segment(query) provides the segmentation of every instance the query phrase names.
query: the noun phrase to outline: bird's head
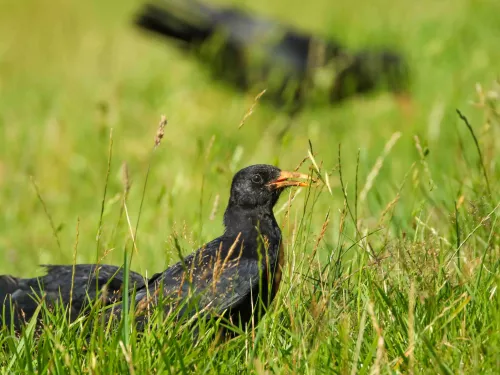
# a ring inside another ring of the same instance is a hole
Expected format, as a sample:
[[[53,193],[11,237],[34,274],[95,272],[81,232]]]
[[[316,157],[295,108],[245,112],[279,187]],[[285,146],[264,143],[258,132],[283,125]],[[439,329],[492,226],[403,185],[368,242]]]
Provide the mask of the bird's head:
[[[236,206],[246,209],[252,209],[258,207],[272,208],[276,203],[282,191],[286,188],[292,186],[308,186],[307,180],[310,176],[300,173],[283,171],[276,167],[270,165],[260,164],[247,167],[237,172],[232,181],[229,204],[231,206]]]

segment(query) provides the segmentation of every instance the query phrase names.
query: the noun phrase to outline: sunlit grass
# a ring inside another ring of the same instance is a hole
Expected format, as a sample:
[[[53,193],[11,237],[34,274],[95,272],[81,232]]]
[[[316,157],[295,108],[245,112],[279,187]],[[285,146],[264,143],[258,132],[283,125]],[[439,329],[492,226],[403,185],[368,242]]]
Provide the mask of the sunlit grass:
[[[500,170],[499,159],[500,127],[498,69],[498,3],[494,1],[426,1],[413,4],[381,0],[333,4],[325,0],[307,6],[297,1],[268,4],[262,1],[248,3],[248,7],[341,39],[357,48],[374,43],[398,46],[409,57],[414,73],[414,111],[403,113],[388,94],[354,100],[335,108],[308,108],[296,120],[288,137],[277,139],[288,119],[264,103],[258,102],[240,127],[258,92],[244,95],[211,80],[203,66],[174,49],[132,30],[129,21],[140,1],[73,3],[8,2],[0,16],[0,273],[33,276],[41,263],[95,262],[123,264],[127,248],[133,270],[150,276],[178,260],[176,241],[185,255],[222,232],[222,217],[233,172],[252,163],[271,163],[290,170],[307,158],[300,171],[318,170],[324,183],[281,198],[275,214],[283,230],[287,256],[284,280],[269,313],[256,328],[230,340],[216,340],[219,321],[185,326],[159,314],[141,336],[135,331],[132,314],[115,327],[102,320],[96,305],[88,317],[70,323],[64,311],[49,312],[43,305],[38,312],[44,323],[41,333],[32,324],[18,337],[7,326],[0,335],[0,367],[3,373],[188,373],[415,373],[495,373],[500,366],[500,310],[498,293],[500,248],[498,215]],[[162,144],[152,153],[159,115],[166,114],[169,121]],[[466,116],[477,139],[480,153],[466,124],[457,115],[456,108]],[[140,217],[135,247],[131,236]],[[126,162],[128,173],[124,180],[121,165]]]

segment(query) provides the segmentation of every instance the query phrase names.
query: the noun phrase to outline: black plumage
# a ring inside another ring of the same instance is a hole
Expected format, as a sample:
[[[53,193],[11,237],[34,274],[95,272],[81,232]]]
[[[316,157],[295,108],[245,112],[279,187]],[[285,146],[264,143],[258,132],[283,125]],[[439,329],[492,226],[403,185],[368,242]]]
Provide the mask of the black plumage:
[[[407,92],[409,82],[408,67],[404,58],[398,53],[386,49],[362,51],[354,54],[337,42],[300,31],[290,26],[236,9],[212,6],[193,0],[166,0],[144,6],[135,21],[139,27],[177,41],[184,48],[195,52],[203,62],[209,64],[217,77],[229,81],[239,88],[245,90],[255,89],[268,89],[264,97],[293,113],[299,109],[307,102],[335,103],[356,94],[364,93],[383,87],[397,93]]]
[[[156,300],[158,287],[162,287],[163,295],[176,301],[167,305],[168,312],[180,302],[186,303],[186,298],[193,298],[193,303],[184,305],[181,313],[190,316],[205,309],[212,315],[227,312],[226,316],[235,324],[245,326],[253,316],[255,324],[274,298],[281,279],[281,265],[283,258],[281,239],[281,231],[274,217],[273,208],[284,188],[291,186],[307,186],[305,182],[296,179],[307,179],[307,175],[282,171],[275,167],[267,165],[254,165],[239,171],[233,178],[229,201],[224,216],[225,233],[207,244],[154,278],[150,283],[147,289],[139,290],[136,295],[136,303],[142,311],[147,301]],[[154,297],[148,300],[148,295]]]
[[[306,182],[300,180],[307,179],[307,175],[284,171],[269,165],[253,165],[239,171],[233,178],[229,200],[224,216],[225,231],[221,236],[208,243],[176,264],[146,281],[136,274],[130,273],[135,285],[135,303],[137,307],[138,320],[142,324],[145,320],[148,305],[157,303],[160,295],[165,302],[164,306],[167,313],[174,311],[178,314],[188,317],[200,312],[209,316],[223,315],[234,323],[244,326],[253,319],[255,324],[274,298],[281,279],[281,267],[283,260],[283,253],[281,231],[274,217],[273,208],[283,190],[289,186],[307,186]],[[58,266],[49,269],[49,274],[42,279],[46,291],[56,291],[69,281],[71,266]],[[17,281],[17,286],[7,286],[7,294],[2,290],[2,295],[10,294],[15,304],[22,295],[22,306],[28,307],[29,311],[34,311],[36,304],[27,302],[23,295],[30,293],[26,286],[33,285],[34,279],[28,279],[30,283]],[[92,299],[92,290],[87,287],[89,274],[82,273],[82,280],[75,284],[78,297],[73,296],[73,304],[80,305],[87,293]],[[120,289],[124,275],[118,271],[115,284],[110,284],[111,289]],[[117,304],[110,315],[120,316],[122,306]],[[0,276],[0,283],[7,281],[10,276]],[[68,296],[67,285],[64,285],[63,293]],[[70,297],[62,299],[63,303],[68,303]],[[59,279],[57,267],[63,272]],[[96,282],[91,280],[90,285]]]
[[[12,321],[17,328],[33,316],[40,301],[43,300],[51,308],[56,304],[61,303],[66,307],[71,307],[70,316],[73,320],[86,309],[89,302],[94,301],[99,294],[104,297],[103,304],[108,305],[121,300],[123,289],[124,272],[120,267],[110,265],[78,264],[73,269],[73,265],[44,265],[46,274],[40,277],[28,278],[19,278],[8,275],[0,275],[0,303],[4,306],[0,313],[0,327],[2,322],[9,326]],[[129,279],[130,291],[134,288],[143,288],[147,281],[140,275],[134,272],[129,272]],[[100,293],[106,285],[106,293]]]

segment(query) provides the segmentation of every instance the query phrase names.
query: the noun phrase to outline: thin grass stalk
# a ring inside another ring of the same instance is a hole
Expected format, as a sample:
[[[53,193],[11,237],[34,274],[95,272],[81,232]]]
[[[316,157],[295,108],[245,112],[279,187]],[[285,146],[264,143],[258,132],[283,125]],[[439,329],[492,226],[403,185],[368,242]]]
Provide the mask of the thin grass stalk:
[[[107,192],[111,167],[112,156],[113,148],[113,130],[111,127],[110,132],[109,144],[108,155],[107,168],[106,173],[105,182],[103,194],[101,202],[101,207],[99,219],[97,232],[96,239],[96,262],[99,258],[100,240],[101,242],[102,227],[104,212],[106,200]]]

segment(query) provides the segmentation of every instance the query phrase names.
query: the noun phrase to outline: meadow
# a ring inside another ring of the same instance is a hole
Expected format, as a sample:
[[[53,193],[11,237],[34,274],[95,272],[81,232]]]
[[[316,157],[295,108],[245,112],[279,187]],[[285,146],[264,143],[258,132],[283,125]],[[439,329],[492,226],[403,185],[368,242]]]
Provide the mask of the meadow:
[[[262,101],[242,123],[257,93],[237,93],[221,82],[214,82],[203,65],[175,48],[134,29],[130,22],[141,0],[70,2],[66,1],[0,0],[0,273],[26,277],[40,274],[39,264],[104,263],[121,265],[126,255],[132,257],[131,269],[149,276],[178,261],[179,251],[185,255],[222,233],[222,218],[233,173],[249,164],[266,163],[320,175],[325,182],[308,189],[291,189],[274,210],[283,231],[286,254],[285,273],[279,294],[260,325],[222,343],[214,340],[218,322],[200,327],[201,337],[193,342],[190,326],[158,321],[140,338],[128,318],[115,330],[98,320],[68,322],[64,312],[43,312],[45,327],[39,334],[31,324],[20,337],[4,327],[0,334],[0,369],[3,374],[92,373],[341,374],[395,373],[416,374],[497,374],[500,368],[500,223],[500,56],[497,0],[396,1],[392,0],[315,1],[233,1],[237,5],[339,40],[353,49],[387,44],[403,52],[412,68],[412,108],[404,112],[387,92],[351,100],[336,106],[305,108],[284,138],[278,137],[288,117]],[[161,145],[153,147],[161,114],[169,119]],[[130,235],[137,226],[134,247]]]

